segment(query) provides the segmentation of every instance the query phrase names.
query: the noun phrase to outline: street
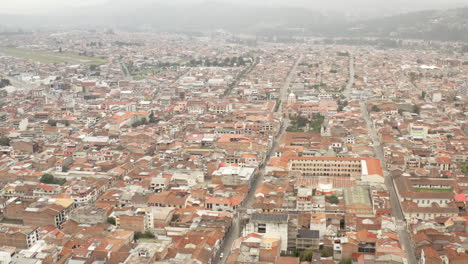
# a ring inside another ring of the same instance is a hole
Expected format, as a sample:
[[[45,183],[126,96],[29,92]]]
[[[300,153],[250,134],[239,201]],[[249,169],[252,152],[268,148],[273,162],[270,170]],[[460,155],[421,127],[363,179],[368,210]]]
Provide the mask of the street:
[[[362,115],[366,123],[369,135],[372,141],[372,145],[376,156],[381,162],[384,174],[385,184],[389,192],[392,209],[392,214],[396,220],[396,228],[403,248],[406,252],[407,258],[409,264],[417,264],[414,248],[412,245],[410,236],[407,230],[404,215],[402,209],[395,187],[393,180],[389,174],[386,165],[382,146],[367,109],[366,101],[360,100],[360,106]],[[349,68],[349,79],[344,91],[343,94],[348,101],[351,95],[352,87],[354,83],[355,67],[354,57],[350,55]]]
[[[350,98],[352,90],[352,87],[354,83],[355,79],[354,60],[354,56],[353,58],[350,54],[349,67],[349,79],[347,84],[343,92],[343,94],[347,100],[348,100],[352,99]]]
[[[412,245],[410,236],[407,230],[401,205],[397,195],[393,180],[387,171],[381,143],[378,137],[374,126],[370,118],[365,101],[360,101],[361,112],[366,122],[368,131],[371,138],[376,156],[381,162],[384,173],[385,180],[385,184],[389,192],[391,205],[392,205],[392,215],[395,217],[396,221],[397,232],[404,250],[406,251],[407,259],[409,264],[417,264],[414,248]]]
[[[289,120],[287,117],[283,117],[279,131],[273,139],[273,143],[267,152],[259,167],[259,172],[255,174],[248,192],[243,202],[243,206],[237,209],[234,215],[232,225],[214,258],[214,263],[223,264],[225,263],[230,253],[233,242],[241,236],[240,217],[240,212],[245,212],[246,209],[251,207],[255,200],[255,192],[262,182],[265,174],[265,167],[278,145],[279,141],[289,125]],[[283,85],[280,90],[280,97],[283,102],[287,102],[288,93],[288,89],[292,80],[294,79],[297,66],[303,58],[302,54],[296,61],[285,80]],[[223,258],[219,258],[221,253],[223,253]],[[280,109],[281,112],[283,104],[281,104]]]

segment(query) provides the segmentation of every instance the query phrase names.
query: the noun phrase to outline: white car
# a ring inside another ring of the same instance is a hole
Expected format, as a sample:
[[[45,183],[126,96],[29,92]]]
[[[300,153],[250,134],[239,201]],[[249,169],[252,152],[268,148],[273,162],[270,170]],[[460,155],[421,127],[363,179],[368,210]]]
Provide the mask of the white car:
[[[224,253],[220,253],[220,259],[222,259],[224,255]]]

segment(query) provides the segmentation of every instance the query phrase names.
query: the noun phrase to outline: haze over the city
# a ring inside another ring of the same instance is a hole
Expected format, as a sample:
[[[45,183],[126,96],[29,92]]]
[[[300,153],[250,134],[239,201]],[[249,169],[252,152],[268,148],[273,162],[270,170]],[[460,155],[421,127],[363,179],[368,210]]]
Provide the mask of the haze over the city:
[[[386,0],[330,0],[328,1],[316,0],[224,0],[121,0],[20,0],[12,1],[2,0],[2,6],[1,13],[16,14],[32,14],[47,13],[55,11],[61,11],[72,8],[73,10],[80,9],[86,10],[88,8],[117,8],[121,7],[137,9],[148,4],[165,5],[176,7],[181,7],[203,3],[209,3],[224,4],[226,3],[247,6],[292,7],[298,7],[311,9],[321,11],[331,11],[370,15],[377,16],[393,14],[404,12],[432,9],[443,9],[463,6],[468,4],[461,0],[394,0],[390,1]]]
[[[409,264],[468,264],[468,2],[462,0],[71,0],[0,0],[0,264]]]

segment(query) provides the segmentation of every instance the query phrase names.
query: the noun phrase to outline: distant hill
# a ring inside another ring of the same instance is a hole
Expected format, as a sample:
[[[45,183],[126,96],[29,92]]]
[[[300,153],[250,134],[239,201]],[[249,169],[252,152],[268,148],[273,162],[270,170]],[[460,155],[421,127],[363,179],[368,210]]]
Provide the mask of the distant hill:
[[[256,7],[231,4],[221,4],[214,2],[208,2],[176,7],[168,5],[152,4],[143,2],[136,6],[126,8],[120,6],[85,8],[71,11],[67,10],[44,16],[36,15],[32,16],[10,15],[0,15],[0,24],[12,27],[36,28],[59,27],[84,27],[89,26],[139,30],[151,28],[158,30],[204,31],[222,29],[237,32],[254,32],[268,28],[297,27],[306,28],[313,27],[327,19],[319,13],[308,9],[289,7],[284,8],[276,7]]]
[[[395,16],[387,17],[354,23],[343,32],[345,35],[354,36],[370,36],[385,37],[408,38],[431,40],[454,41],[461,41],[468,42],[468,7],[441,11],[434,10],[426,11],[414,12]]]
[[[462,41],[468,42],[468,7],[442,11],[426,11],[416,12],[370,20],[352,21],[336,14],[328,15],[308,9],[291,7],[249,6],[234,4],[221,4],[217,2],[206,2],[182,5],[177,7],[169,5],[155,4],[148,1],[129,3],[123,0],[128,6],[119,5],[90,7],[52,12],[46,16],[0,15],[0,24],[12,31],[22,28],[26,31],[30,29],[91,27],[96,28],[111,28],[123,30],[151,30],[189,32],[204,32],[213,30],[222,29],[237,33],[250,33],[260,35],[293,35],[302,34],[331,37],[378,37],[411,38],[433,40]]]

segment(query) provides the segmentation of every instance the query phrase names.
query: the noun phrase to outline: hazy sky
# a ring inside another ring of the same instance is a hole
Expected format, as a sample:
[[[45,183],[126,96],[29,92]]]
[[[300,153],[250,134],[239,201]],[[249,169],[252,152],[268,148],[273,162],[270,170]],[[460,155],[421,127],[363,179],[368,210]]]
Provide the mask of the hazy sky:
[[[419,10],[433,8],[448,8],[456,6],[468,5],[467,0],[325,0],[233,0],[0,0],[1,4],[0,13],[26,14],[50,12],[54,10],[65,8],[88,7],[97,6],[104,3],[108,3],[114,6],[121,4],[138,6],[138,3],[163,3],[172,5],[203,2],[219,2],[242,3],[282,6],[296,6],[305,7],[317,10],[328,10],[345,11],[350,8],[372,10],[383,12],[388,9],[405,10]]]

